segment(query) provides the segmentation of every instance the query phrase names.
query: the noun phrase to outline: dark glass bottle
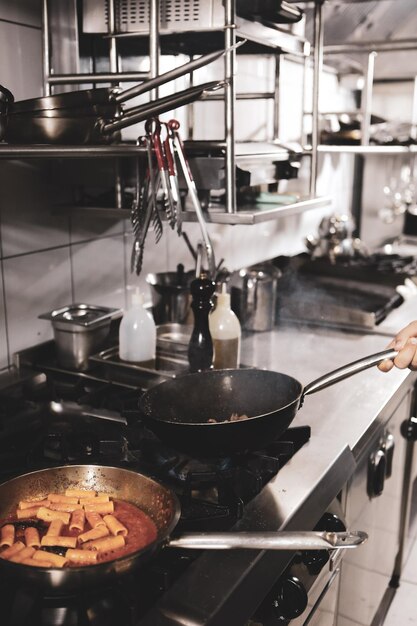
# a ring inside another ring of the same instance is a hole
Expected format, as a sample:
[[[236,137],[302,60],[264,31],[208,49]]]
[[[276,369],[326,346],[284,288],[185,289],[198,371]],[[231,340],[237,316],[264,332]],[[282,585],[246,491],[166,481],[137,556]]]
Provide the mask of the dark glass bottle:
[[[208,317],[213,305],[211,299],[215,289],[215,283],[208,278],[205,274],[201,274],[200,278],[193,280],[190,285],[190,289],[192,297],[192,302],[191,306],[194,314],[194,328],[190,340],[188,350],[188,358],[191,372],[196,372],[212,368],[213,354],[213,344],[209,328]]]

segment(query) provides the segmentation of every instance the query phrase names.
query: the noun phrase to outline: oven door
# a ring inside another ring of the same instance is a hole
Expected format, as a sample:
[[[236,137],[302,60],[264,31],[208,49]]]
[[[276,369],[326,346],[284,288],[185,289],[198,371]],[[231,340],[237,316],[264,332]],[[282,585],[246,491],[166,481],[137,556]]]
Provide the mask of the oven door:
[[[260,606],[249,624],[253,626],[281,626],[287,624],[294,626],[308,625],[312,626],[334,626],[336,617],[338,597],[339,577],[342,560],[348,550],[337,550],[335,551],[298,552]],[[339,499],[335,499],[317,524],[316,529],[333,531],[346,529],[346,525]]]
[[[401,424],[410,417],[412,394],[411,389],[399,402],[396,408],[389,418],[377,428],[371,440],[365,444],[357,462],[357,469],[347,485],[344,495],[345,507],[345,515],[348,527],[361,529],[368,533],[369,539],[360,550],[346,551],[341,567],[340,582],[340,590],[337,625],[349,623],[370,624],[378,611],[384,608],[383,598],[390,586],[390,582],[394,572],[399,575],[397,557],[402,549],[401,513],[406,495],[403,490],[404,472],[406,453],[406,441],[401,433]]]

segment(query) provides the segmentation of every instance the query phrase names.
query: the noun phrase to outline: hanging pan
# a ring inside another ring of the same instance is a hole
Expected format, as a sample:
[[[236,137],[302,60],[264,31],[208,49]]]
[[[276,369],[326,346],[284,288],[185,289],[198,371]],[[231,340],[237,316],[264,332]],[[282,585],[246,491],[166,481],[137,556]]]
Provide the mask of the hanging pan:
[[[224,81],[206,83],[131,109],[123,110],[121,105],[131,99],[196,70],[222,57],[225,53],[242,45],[243,40],[231,48],[210,53],[124,91],[117,87],[91,89],[58,94],[15,102],[6,110],[0,109],[0,130],[3,126],[3,138],[10,143],[84,144],[95,143],[107,143],[119,138],[117,131],[121,129],[144,120],[150,116],[155,116],[203,97],[205,93],[225,85]]]
[[[74,144],[109,143],[119,138],[117,131],[145,120],[150,117],[157,116],[173,109],[203,98],[210,92],[225,86],[225,81],[211,81],[137,107],[127,110],[122,114],[113,118],[106,117],[84,109],[84,113],[73,115],[71,108],[47,110],[22,113],[13,113],[9,115],[4,137],[9,143]]]

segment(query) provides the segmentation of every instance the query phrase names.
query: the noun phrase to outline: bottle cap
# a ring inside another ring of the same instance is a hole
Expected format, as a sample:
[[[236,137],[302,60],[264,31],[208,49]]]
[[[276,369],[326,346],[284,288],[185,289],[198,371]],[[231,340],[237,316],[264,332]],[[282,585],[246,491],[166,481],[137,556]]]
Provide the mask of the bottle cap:
[[[131,305],[134,306],[142,306],[143,304],[143,295],[139,288],[140,287],[136,287],[132,294],[131,299]]]
[[[226,308],[230,308],[230,295],[227,291],[227,286],[225,282],[222,283],[221,291],[217,296],[217,306],[226,307]]]

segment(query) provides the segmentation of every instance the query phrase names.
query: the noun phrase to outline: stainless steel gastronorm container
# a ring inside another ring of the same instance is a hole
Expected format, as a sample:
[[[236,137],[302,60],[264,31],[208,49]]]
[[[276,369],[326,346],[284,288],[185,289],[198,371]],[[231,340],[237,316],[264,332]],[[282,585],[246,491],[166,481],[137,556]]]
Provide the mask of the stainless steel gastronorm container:
[[[82,370],[88,369],[89,357],[102,348],[108,336],[112,319],[121,316],[122,312],[120,309],[102,307],[80,303],[66,306],[41,315],[38,318],[51,320],[53,328],[58,360],[60,365],[69,369]]]

